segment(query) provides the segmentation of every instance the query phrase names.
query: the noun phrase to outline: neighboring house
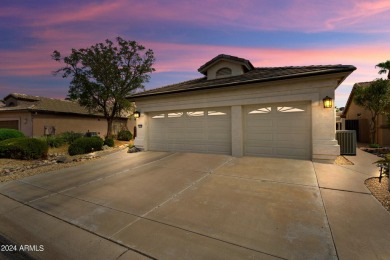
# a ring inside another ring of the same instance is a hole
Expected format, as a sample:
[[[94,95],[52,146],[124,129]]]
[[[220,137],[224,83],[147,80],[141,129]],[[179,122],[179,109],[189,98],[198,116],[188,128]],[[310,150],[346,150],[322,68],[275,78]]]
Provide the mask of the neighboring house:
[[[370,129],[371,113],[369,110],[365,110],[363,107],[356,105],[353,100],[355,91],[357,88],[370,86],[371,82],[363,82],[354,84],[353,88],[350,94],[344,110],[342,116],[344,123],[343,127],[347,130],[356,130],[357,136],[357,141],[363,143],[370,143]],[[377,143],[383,146],[390,146],[390,128],[388,127],[389,123],[385,115],[379,115],[377,121]]]
[[[35,137],[43,136],[47,135],[58,134],[69,131],[84,133],[88,131],[93,132],[97,132],[102,138],[107,132],[107,121],[101,114],[91,113],[76,102],[23,94],[12,93],[4,98],[5,106],[0,107],[0,128],[10,128],[22,131],[26,136]],[[135,124],[134,120],[129,119],[125,117],[115,119],[113,126],[113,133],[115,134],[123,129],[128,129],[133,132],[133,128]]]
[[[147,150],[217,153],[238,156],[262,156],[307,159],[326,161],[334,160],[339,153],[339,147],[335,138],[335,129],[336,121],[334,108],[324,108],[323,99],[328,96],[334,99],[335,89],[357,68],[347,65],[285,67],[273,67],[255,68],[249,60],[222,54],[202,65],[198,70],[205,77],[134,94],[128,99],[136,102],[136,106],[141,115],[137,120],[137,137],[134,144]]]

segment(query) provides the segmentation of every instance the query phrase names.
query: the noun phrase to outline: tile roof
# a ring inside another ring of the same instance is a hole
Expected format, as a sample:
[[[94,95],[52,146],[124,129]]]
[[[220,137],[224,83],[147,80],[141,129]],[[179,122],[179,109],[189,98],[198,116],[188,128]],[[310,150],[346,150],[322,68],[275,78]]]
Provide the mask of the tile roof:
[[[355,66],[349,65],[314,65],[312,66],[300,66],[278,67],[266,67],[256,68],[241,75],[217,79],[209,80],[205,77],[200,78],[179,83],[145,91],[133,94],[127,98],[131,100],[140,97],[152,96],[157,95],[199,90],[231,86],[261,82],[265,82],[295,78],[300,78],[319,75],[323,75],[344,72],[351,72],[357,69]]]
[[[6,100],[12,97],[18,100],[18,105],[14,106],[10,106],[0,107],[0,111],[15,111],[19,110],[40,111],[50,112],[65,113],[88,115],[102,116],[102,113],[91,113],[85,108],[79,105],[77,102],[37,96],[25,95],[27,94],[12,93],[3,99]]]

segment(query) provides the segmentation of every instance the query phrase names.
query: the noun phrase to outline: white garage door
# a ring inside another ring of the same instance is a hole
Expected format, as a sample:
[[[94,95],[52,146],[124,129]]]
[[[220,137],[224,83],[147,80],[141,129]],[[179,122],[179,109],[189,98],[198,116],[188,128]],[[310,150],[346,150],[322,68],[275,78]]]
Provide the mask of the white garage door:
[[[196,152],[207,153],[231,154],[231,124],[230,107],[224,108],[200,109],[171,111],[154,113],[149,113],[149,128],[148,132],[149,150],[164,151]]]
[[[262,156],[277,157],[307,159],[311,159],[311,114],[310,103],[288,103],[264,105],[247,106],[244,110],[245,116],[245,136],[244,141],[245,155]]]

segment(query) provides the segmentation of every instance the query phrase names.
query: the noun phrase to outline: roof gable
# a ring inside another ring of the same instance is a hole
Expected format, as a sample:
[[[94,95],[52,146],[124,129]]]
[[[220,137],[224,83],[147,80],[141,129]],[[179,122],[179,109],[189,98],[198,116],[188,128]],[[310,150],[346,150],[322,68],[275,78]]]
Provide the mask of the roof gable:
[[[38,96],[34,96],[23,94],[15,93],[11,93],[4,98],[7,105],[7,101],[13,102],[15,99],[17,102],[11,106],[4,106],[0,108],[0,111],[8,110],[7,111],[13,110],[14,111],[21,110],[38,111],[60,113],[66,113],[88,115],[102,115],[99,113],[91,113],[85,108],[79,105],[77,102],[66,100],[57,99]]]
[[[226,62],[236,64],[243,67],[245,73],[246,72],[254,69],[254,67],[249,60],[229,55],[224,54],[220,54],[211,60],[202,65],[198,70],[201,74],[207,75],[208,70],[215,65],[220,62]]]
[[[9,99],[12,98],[19,100],[28,101],[36,101],[40,100],[40,97],[36,96],[29,95],[25,94],[16,93],[12,93],[8,95],[4,98],[4,102],[5,101]]]

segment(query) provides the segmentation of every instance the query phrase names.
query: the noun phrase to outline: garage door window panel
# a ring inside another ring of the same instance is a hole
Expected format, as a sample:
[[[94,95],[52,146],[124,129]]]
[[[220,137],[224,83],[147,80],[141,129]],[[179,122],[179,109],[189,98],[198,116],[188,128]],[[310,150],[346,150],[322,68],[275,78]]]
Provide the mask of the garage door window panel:
[[[191,112],[187,112],[187,116],[192,117],[203,117],[205,116],[205,112],[203,111],[189,111]]]
[[[302,107],[277,107],[277,111],[279,112],[286,113],[294,113],[305,112],[305,109]]]
[[[270,107],[262,107],[257,109],[256,109],[249,112],[248,114],[266,114],[271,112],[272,110],[272,108]]]

